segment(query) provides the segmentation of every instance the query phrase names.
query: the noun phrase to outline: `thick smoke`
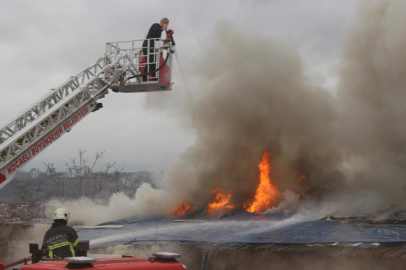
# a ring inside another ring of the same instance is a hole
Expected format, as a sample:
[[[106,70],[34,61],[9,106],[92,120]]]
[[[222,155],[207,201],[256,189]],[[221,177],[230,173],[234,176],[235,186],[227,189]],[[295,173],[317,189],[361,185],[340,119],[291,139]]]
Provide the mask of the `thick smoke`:
[[[244,34],[227,22],[219,22],[211,39],[203,52],[197,68],[199,85],[198,92],[199,97],[188,114],[192,117],[193,128],[196,132],[196,143],[185,152],[181,160],[169,172],[166,179],[170,188],[176,189],[181,187],[188,192],[182,192],[186,200],[203,208],[211,199],[210,189],[221,187],[233,194],[235,203],[240,206],[253,199],[258,182],[258,164],[265,149],[270,152],[273,166],[272,177],[280,189],[300,190],[300,175],[305,174],[309,176],[308,184],[322,182],[337,185],[341,176],[337,169],[339,158],[337,152],[338,146],[335,142],[337,102],[325,90],[311,87],[303,76],[301,60],[295,50],[286,45],[256,34]],[[312,184],[313,189],[321,185]]]
[[[405,51],[406,37],[403,26],[406,22],[404,14],[406,7],[406,2],[398,0],[388,1],[361,1],[357,20],[352,27],[345,45],[340,89],[339,93],[341,110],[340,117],[340,128],[342,136],[342,144],[345,148],[347,161],[353,169],[350,181],[355,191],[369,189],[377,193],[383,205],[398,204],[404,204],[406,168],[404,165],[406,161],[406,126],[404,122],[406,111],[404,103],[406,99],[406,55]]]
[[[300,194],[296,194],[289,190],[287,190],[283,192],[283,199],[279,204],[278,206],[267,209],[263,214],[265,215],[279,212],[284,211],[288,213],[293,210],[297,207],[297,204],[300,198]]]
[[[406,39],[403,28],[406,18],[403,13],[406,7],[405,1],[371,1],[361,1],[358,14],[345,42],[338,94],[336,98],[325,90],[310,85],[304,76],[300,57],[296,51],[288,45],[253,33],[243,33],[227,22],[219,22],[203,50],[197,67],[194,72],[197,76],[196,100],[192,105],[192,111],[184,113],[190,116],[191,128],[196,131],[196,143],[186,151],[181,159],[170,171],[166,179],[169,191],[181,189],[183,198],[202,208],[211,200],[210,189],[220,187],[234,194],[234,201],[239,207],[253,199],[258,182],[257,165],[265,149],[271,153],[272,165],[271,177],[281,192],[287,189],[297,192],[302,191],[311,198],[337,204],[337,215],[356,214],[379,210],[404,201],[406,168],[406,126],[403,120],[405,115],[406,55],[404,51]],[[303,173],[308,178],[302,183],[298,180]],[[148,101],[149,105],[154,104],[152,95]]]
[[[150,185],[145,183],[140,186],[134,199],[131,199],[122,193],[114,194],[110,199],[108,205],[101,205],[84,198],[73,201],[66,201],[52,200],[48,203],[56,207],[64,207],[71,213],[70,222],[82,222],[86,225],[95,225],[101,223],[133,216],[136,215],[143,216],[147,216],[166,213],[170,212],[176,203],[170,203],[173,202],[169,200],[168,193],[163,190],[159,190],[153,189]]]
[[[29,243],[38,243],[40,248],[41,246],[45,232],[51,227],[47,224],[37,224],[29,226],[26,224],[15,224],[11,226],[4,226],[0,228],[0,232],[6,233],[3,229],[8,228],[7,234],[2,235],[3,240],[7,245],[7,252],[0,254],[0,259],[2,263],[10,263],[30,256],[29,249]]]

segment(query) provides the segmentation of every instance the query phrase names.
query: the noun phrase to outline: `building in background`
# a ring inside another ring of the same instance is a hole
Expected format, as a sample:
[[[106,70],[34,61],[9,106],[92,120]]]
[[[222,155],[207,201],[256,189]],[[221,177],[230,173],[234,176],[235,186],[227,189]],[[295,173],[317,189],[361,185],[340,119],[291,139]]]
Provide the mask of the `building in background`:
[[[56,169],[52,167],[47,167],[46,171],[46,175],[49,175],[47,176],[51,175],[55,175],[56,173]]]
[[[30,171],[30,176],[33,180],[34,179],[38,178],[40,171],[38,168],[32,168]]]
[[[92,173],[92,172],[90,168],[90,167],[87,166],[83,166],[79,171],[80,176],[85,176]]]
[[[79,177],[89,176],[92,172],[90,168],[91,167],[85,166],[81,167],[83,168],[70,167],[66,172],[66,177],[70,178]]]

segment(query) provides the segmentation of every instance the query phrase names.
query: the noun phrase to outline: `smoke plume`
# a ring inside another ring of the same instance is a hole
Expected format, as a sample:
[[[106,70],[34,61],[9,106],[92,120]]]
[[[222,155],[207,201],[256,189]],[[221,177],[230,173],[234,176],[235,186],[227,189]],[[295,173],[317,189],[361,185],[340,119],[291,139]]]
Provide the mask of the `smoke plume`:
[[[398,204],[404,204],[406,169],[404,165],[406,160],[406,126],[403,121],[406,112],[406,108],[403,103],[406,97],[406,79],[404,75],[406,71],[406,55],[404,51],[406,39],[402,26],[406,21],[402,11],[406,9],[406,1],[381,1],[361,1],[358,16],[348,36],[344,50],[343,66],[341,72],[341,84],[339,93],[340,101],[340,128],[342,136],[341,142],[345,150],[345,157],[352,168],[352,176],[348,179],[356,192],[367,189],[372,190],[378,194],[383,205]]]
[[[35,243],[39,244],[39,248],[41,248],[43,237],[46,231],[50,228],[50,224],[36,224],[32,225],[22,224],[15,224],[11,226],[0,226],[0,232],[4,233],[3,229],[8,228],[9,232],[1,236],[5,239],[1,239],[7,244],[7,251],[0,254],[0,258],[3,263],[10,263],[30,256],[29,249],[29,243]]]
[[[376,211],[394,204],[403,204],[405,191],[406,162],[406,126],[403,121],[405,115],[406,55],[404,51],[406,43],[403,27],[406,18],[402,12],[406,7],[405,1],[360,1],[359,11],[345,41],[337,98],[324,89],[312,86],[304,76],[301,59],[295,49],[290,46],[255,33],[243,33],[225,21],[218,22],[213,34],[204,47],[194,73],[197,77],[192,110],[184,113],[192,118],[187,121],[196,133],[196,141],[169,172],[166,178],[167,190],[178,200],[178,195],[199,207],[204,207],[210,200],[210,190],[219,187],[231,192],[235,203],[239,206],[253,198],[258,182],[257,165],[263,152],[267,149],[271,154],[272,178],[279,190],[302,191],[311,198],[336,204],[340,214],[353,214],[356,204],[365,212]],[[149,106],[154,106],[154,95],[147,98]],[[303,184],[299,180],[300,175],[307,175]],[[371,203],[367,205],[361,203],[366,197]]]
[[[341,177],[336,165],[339,161],[338,146],[333,138],[336,132],[337,116],[337,101],[323,89],[311,87],[303,76],[302,64],[299,56],[295,50],[270,38],[266,38],[256,34],[243,34],[227,22],[218,22],[212,38],[201,54],[201,58],[196,69],[199,75],[198,80],[197,98],[188,114],[193,118],[189,122],[194,124],[190,127],[196,131],[196,143],[186,151],[181,159],[167,174],[166,181],[169,189],[177,190],[180,186],[188,192],[181,192],[186,199],[199,207],[204,207],[211,198],[210,189],[221,187],[233,194],[235,203],[240,206],[254,197],[259,175],[257,166],[265,149],[271,153],[273,178],[279,188],[299,190],[299,176],[304,173],[310,176],[309,185],[316,189],[321,185],[315,183],[329,181],[329,185],[339,185]]]
[[[134,199],[131,199],[122,193],[117,193],[111,196],[107,205],[98,204],[88,199],[84,198],[72,201],[66,201],[52,200],[48,203],[56,207],[64,207],[71,213],[70,222],[82,222],[86,225],[94,225],[109,221],[130,217],[135,215],[146,216],[166,213],[170,212],[172,206],[168,198],[168,193],[163,190],[159,190],[153,189],[149,184],[145,183],[138,188],[137,193]],[[52,213],[48,213],[50,218]]]
[[[289,212],[291,210],[295,208],[300,198],[300,195],[296,194],[289,190],[287,190],[283,192],[283,200],[281,201],[277,207],[272,207],[266,210],[263,214],[265,215],[273,213],[277,213],[281,211]]]

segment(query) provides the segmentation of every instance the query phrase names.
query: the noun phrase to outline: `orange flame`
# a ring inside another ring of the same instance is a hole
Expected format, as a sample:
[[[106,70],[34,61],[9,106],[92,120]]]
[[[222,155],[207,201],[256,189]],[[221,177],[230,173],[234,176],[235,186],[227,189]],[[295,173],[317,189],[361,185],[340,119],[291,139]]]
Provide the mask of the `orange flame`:
[[[301,175],[299,179],[300,181],[301,182],[302,182],[308,177],[305,175]]]
[[[172,212],[170,215],[171,216],[179,216],[184,215],[191,210],[193,210],[198,209],[195,206],[187,204],[185,201],[181,200],[182,201],[179,201],[177,206]]]
[[[256,212],[260,212],[269,208],[273,205],[272,204],[279,195],[279,191],[277,189],[272,183],[270,177],[270,172],[271,168],[269,163],[270,157],[269,153],[266,150],[261,161],[258,165],[260,172],[260,182],[258,188],[257,188],[254,202],[249,206],[245,207],[247,211],[252,213]]]
[[[231,193],[227,193],[222,190],[221,188],[217,188],[212,190],[211,193],[215,195],[215,201],[209,204],[207,208],[206,213],[211,214],[222,212],[225,212],[235,208],[234,204],[230,203],[230,200],[232,197]]]

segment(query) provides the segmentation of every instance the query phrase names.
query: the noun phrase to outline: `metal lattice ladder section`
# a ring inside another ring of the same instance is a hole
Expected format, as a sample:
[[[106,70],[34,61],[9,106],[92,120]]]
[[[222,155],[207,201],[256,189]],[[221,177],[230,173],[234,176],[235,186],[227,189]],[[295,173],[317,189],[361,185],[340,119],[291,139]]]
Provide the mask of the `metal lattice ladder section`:
[[[99,58],[93,65],[88,67],[77,75],[72,77],[63,84],[49,93],[42,97],[26,109],[8,121],[0,127],[0,188],[9,182],[18,168],[19,168],[58,138],[89,113],[99,108],[97,100],[104,97],[108,92],[108,87],[116,81],[125,71],[134,69],[133,63],[128,55],[124,54],[107,54]]]

